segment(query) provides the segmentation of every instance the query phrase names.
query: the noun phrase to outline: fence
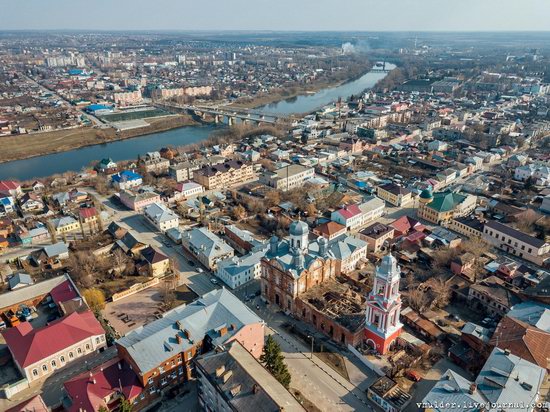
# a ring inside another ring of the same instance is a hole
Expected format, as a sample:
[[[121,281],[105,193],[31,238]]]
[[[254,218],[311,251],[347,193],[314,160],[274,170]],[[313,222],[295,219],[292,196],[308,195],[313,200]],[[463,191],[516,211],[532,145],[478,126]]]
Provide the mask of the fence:
[[[349,350],[366,366],[370,369],[372,370],[380,376],[385,376],[385,373],[377,366],[373,363],[371,362],[354,347],[353,346],[348,344],[348,350]]]
[[[9,399],[18,393],[30,387],[29,382],[26,378],[23,378],[22,380],[15,382],[11,384],[4,385],[4,386],[0,388],[0,396],[2,396],[7,399]]]
[[[134,284],[129,288],[121,292],[112,295],[112,301],[114,302],[139,292],[153,286],[158,285],[160,281],[159,278],[155,278],[146,282]]]

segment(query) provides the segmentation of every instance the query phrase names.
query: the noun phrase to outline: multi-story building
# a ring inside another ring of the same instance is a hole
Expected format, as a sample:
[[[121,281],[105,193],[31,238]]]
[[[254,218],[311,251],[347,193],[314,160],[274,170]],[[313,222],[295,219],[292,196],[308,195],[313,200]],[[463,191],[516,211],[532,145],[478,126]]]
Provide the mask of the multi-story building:
[[[145,156],[140,162],[140,164],[147,173],[162,174],[166,173],[170,166],[170,161],[162,157],[159,152],[148,152]]]
[[[527,234],[502,223],[495,221],[489,221],[485,223],[483,230],[483,238],[492,245],[508,253],[518,256],[536,264],[541,265],[550,257],[550,244],[543,240]]]
[[[141,91],[137,90],[135,91],[114,93],[113,97],[115,104],[123,107],[128,106],[134,105],[142,103],[143,99],[142,96]]]
[[[435,193],[429,197],[425,190],[420,197],[419,207],[417,213],[419,217],[432,223],[443,225],[447,225],[452,219],[462,217],[468,215],[475,209],[477,202],[477,197],[472,195],[448,191]]]
[[[376,253],[380,252],[386,243],[392,240],[394,236],[394,227],[386,225],[382,223],[374,223],[359,232],[359,237],[367,243],[370,251]]]
[[[113,186],[119,190],[122,190],[134,188],[140,186],[143,182],[142,176],[138,174],[133,171],[126,170],[119,173],[112,175],[111,178]]]
[[[465,236],[469,238],[473,237],[477,237],[481,238],[483,233],[483,222],[472,216],[466,216],[462,217],[453,218],[449,223],[448,228],[453,231]]]
[[[152,191],[134,192],[126,190],[121,190],[119,196],[121,203],[130,209],[136,211],[141,212],[145,208],[150,205],[161,202],[160,195]]]
[[[217,289],[186,305],[179,306],[164,314],[162,318],[131,331],[116,342],[119,358],[129,364],[138,377],[139,383],[144,389],[144,403],[149,404],[160,396],[164,391],[189,380],[193,374],[194,368],[193,360],[199,355],[213,351],[223,350],[230,342],[237,341],[255,358],[259,358],[262,352],[264,343],[264,321],[226,289]]]
[[[16,326],[5,330],[2,334],[17,367],[23,376],[30,382],[40,379],[84,356],[97,351],[102,348],[106,347],[105,332],[92,312],[88,310],[80,313],[74,312],[45,326],[38,328],[33,328],[32,322],[23,322]]]
[[[224,225],[224,234],[230,245],[236,250],[244,254],[250,252],[262,250],[266,247],[265,241],[257,239],[250,231],[246,230],[240,228],[235,225]]]
[[[238,161],[232,160],[224,163],[220,163],[212,165],[206,165],[193,172],[193,179],[204,187],[209,190],[216,189],[224,189],[256,179],[256,175],[254,172],[253,165],[237,160]]]
[[[169,173],[170,177],[174,178],[178,182],[182,182],[187,181],[193,178],[193,172],[201,167],[199,163],[194,163],[187,161],[169,166]]]
[[[385,255],[381,263],[376,269],[373,287],[367,298],[366,320],[365,327],[365,339],[367,343],[380,354],[385,354],[392,346],[399,335],[403,326],[399,319],[401,307],[401,302],[399,290],[399,284],[401,276],[401,272],[396,259],[391,255]]]
[[[239,342],[233,342],[228,349],[222,352],[206,354],[195,360],[199,392],[199,403],[204,410],[213,411],[255,412],[262,410],[267,411],[305,412],[304,408]]]
[[[491,410],[497,409],[510,411],[520,409],[529,412],[536,410],[536,404],[540,397],[541,387],[545,382],[546,370],[535,364],[513,354],[509,351],[495,348],[485,363],[477,378],[473,382],[450,370],[445,373],[422,400],[422,410],[428,412],[441,412],[450,410],[447,406],[459,402],[463,405],[513,405],[509,407],[487,408]],[[479,409],[474,407],[469,410]],[[516,409],[515,405],[520,405]]]
[[[200,261],[199,262],[209,269],[214,270],[216,269],[218,261],[232,257],[234,255],[234,251],[231,247],[215,234],[208,230],[207,228],[202,227],[200,228],[194,228],[182,234],[182,248]]]
[[[254,279],[259,279],[261,275],[261,259],[265,256],[266,249],[254,252],[253,252],[241,257],[234,256],[220,261],[217,264],[215,275],[227,285],[231,288],[234,289]]]
[[[168,230],[172,228],[177,228],[179,225],[179,217],[163,205],[159,203],[153,203],[143,209],[144,217],[159,230],[162,232],[166,232]]]
[[[282,191],[286,191],[303,186],[305,182],[314,177],[315,173],[314,169],[312,168],[297,164],[292,164],[276,170],[274,171],[267,171],[263,173],[260,179],[262,183],[266,184],[268,186]]]
[[[358,205],[353,204],[347,205],[340,209],[331,213],[331,220],[340,224],[346,226],[347,230],[354,231],[359,229],[368,223],[383,215],[385,207],[385,202],[381,199],[375,196],[373,196],[364,202]]]
[[[412,200],[412,192],[406,188],[392,183],[388,183],[377,187],[377,196],[383,200],[391,204],[391,205],[400,207],[409,204]]]

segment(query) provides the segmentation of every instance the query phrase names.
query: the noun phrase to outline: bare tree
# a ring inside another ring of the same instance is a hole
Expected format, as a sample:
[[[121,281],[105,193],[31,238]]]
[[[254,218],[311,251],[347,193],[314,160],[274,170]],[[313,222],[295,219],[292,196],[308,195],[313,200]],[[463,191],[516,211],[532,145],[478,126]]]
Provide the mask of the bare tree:
[[[407,301],[410,307],[421,314],[425,310],[428,305],[429,301],[429,297],[427,293],[423,290],[417,288],[410,291],[407,296]]]
[[[429,288],[429,296],[432,307],[443,308],[449,304],[451,297],[451,291],[448,285],[442,278],[438,277],[434,277],[427,280],[426,284]]]

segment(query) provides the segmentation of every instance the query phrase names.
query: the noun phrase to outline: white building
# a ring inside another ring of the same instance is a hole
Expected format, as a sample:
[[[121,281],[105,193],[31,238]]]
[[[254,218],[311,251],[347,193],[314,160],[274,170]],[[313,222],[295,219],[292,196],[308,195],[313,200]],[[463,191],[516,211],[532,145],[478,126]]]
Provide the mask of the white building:
[[[261,176],[260,181],[268,186],[279,190],[286,191],[303,186],[305,182],[315,176],[315,170],[312,168],[297,164],[292,164],[276,170],[275,172],[267,171]]]
[[[264,255],[265,257],[266,249],[256,252],[250,253],[242,257],[235,256],[219,261],[216,270],[215,275],[227,285],[233,289],[242,285],[254,279],[259,279],[261,275],[261,260]]]
[[[198,196],[204,192],[204,187],[196,182],[189,181],[187,182],[181,183],[176,186],[176,191],[181,193],[182,198],[188,199],[194,197]]]
[[[164,206],[158,203],[154,203],[144,208],[144,215],[147,220],[151,223],[158,229],[163,232],[165,232],[169,229],[174,228],[178,228],[179,224],[179,220],[178,216]]]
[[[374,220],[383,215],[385,207],[385,202],[381,199],[375,196],[374,195],[360,205],[347,205],[340,209],[331,213],[331,220],[344,226],[351,231],[357,230]]]
[[[22,322],[17,326],[4,331],[4,337],[16,365],[24,377],[30,382],[40,379],[55,372],[55,371],[84,356],[92,353],[106,346],[105,332],[91,311],[75,312],[51,324],[35,329],[30,322]]]
[[[207,228],[201,227],[184,232],[182,236],[182,248],[198,259],[201,264],[210,269],[216,269],[218,261],[234,256],[234,250],[218,236],[208,230]]]
[[[516,168],[514,174],[514,179],[521,181],[526,181],[530,178],[534,179],[534,183],[538,185],[545,186],[550,184],[550,167],[542,165],[529,164],[522,166]]]

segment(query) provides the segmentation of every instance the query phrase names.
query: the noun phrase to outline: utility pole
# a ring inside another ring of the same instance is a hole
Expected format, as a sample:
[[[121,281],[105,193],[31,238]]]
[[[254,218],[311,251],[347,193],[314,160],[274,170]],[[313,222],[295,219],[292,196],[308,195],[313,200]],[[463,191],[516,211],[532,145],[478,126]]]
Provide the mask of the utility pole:
[[[314,342],[314,337],[312,335],[308,335],[308,337],[311,341],[311,348],[310,359],[313,359]]]

